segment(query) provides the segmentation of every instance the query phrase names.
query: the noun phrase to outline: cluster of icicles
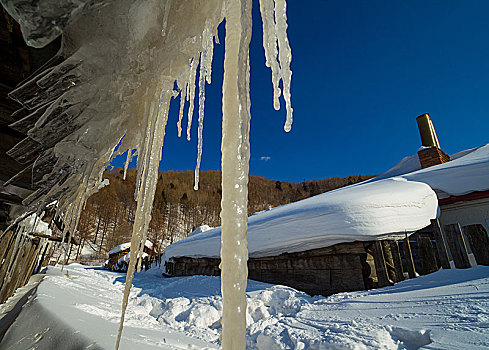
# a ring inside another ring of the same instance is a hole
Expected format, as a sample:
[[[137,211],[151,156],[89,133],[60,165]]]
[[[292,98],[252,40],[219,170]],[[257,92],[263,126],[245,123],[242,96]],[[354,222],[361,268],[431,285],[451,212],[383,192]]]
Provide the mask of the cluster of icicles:
[[[116,127],[125,126],[125,134],[117,152],[98,147],[106,122],[102,119],[89,122],[100,128],[98,138],[88,138],[94,127],[77,136],[75,145],[81,142],[90,143],[90,148],[96,149],[99,155],[77,178],[81,185],[59,204],[57,215],[62,217],[64,224],[64,235],[71,235],[76,229],[81,212],[88,197],[103,186],[102,173],[108,161],[115,155],[128,150],[124,170],[124,179],[131,159],[137,154],[137,179],[135,195],[137,206],[131,241],[130,262],[128,268],[116,349],[119,347],[130,290],[135,271],[139,271],[153,204],[171,99],[180,96],[179,118],[177,124],[178,136],[181,136],[185,105],[189,102],[186,134],[190,141],[197,72],[199,67],[198,90],[198,146],[194,189],[198,189],[203,140],[205,83],[210,84],[214,42],[218,43],[217,28],[225,18],[226,27],[222,109],[223,113],[222,154],[222,248],[221,255],[223,310],[221,346],[225,349],[245,349],[246,320],[247,244],[246,238],[249,154],[250,101],[249,88],[249,46],[252,30],[252,0],[218,0],[199,2],[168,0],[164,2],[129,0],[114,5],[109,1],[107,6],[96,11],[106,11],[111,6],[127,15],[129,24],[113,22],[124,15],[100,16],[100,25],[117,27],[123,30],[136,21],[136,29],[127,34],[137,44],[125,45],[128,54],[149,45],[137,45],[138,40],[156,44],[154,49],[160,56],[150,53],[148,61],[141,59],[131,66],[131,70],[141,70],[142,74],[134,77],[138,79],[148,71],[154,71],[144,84],[135,85],[126,80],[124,89],[120,88],[119,101],[125,101],[125,96],[131,96],[129,104],[120,103],[124,115],[129,115],[126,122],[115,123]],[[273,86],[273,107],[280,110],[280,95],[284,98],[287,114],[284,130],[288,132],[292,124],[292,112],[290,93],[291,69],[291,52],[287,37],[286,0],[259,0],[263,27],[263,45],[265,53],[266,66],[270,68]],[[97,25],[85,27],[81,24],[74,23],[71,28],[79,26],[80,35],[72,33],[73,42],[89,39],[95,44],[81,46],[70,58],[74,62],[92,61],[90,68],[104,66],[97,60],[97,54],[111,47],[102,43],[97,49],[97,33],[83,35],[83,30],[93,30]],[[165,52],[177,45],[181,31],[185,30],[185,19],[174,18],[187,11],[201,11],[196,16],[205,21],[200,38],[192,37],[186,39],[190,48],[186,52],[181,50],[171,53],[183,57],[166,57]],[[138,29],[149,23],[152,17],[163,18],[159,38],[148,30]],[[158,60],[171,63],[158,72]],[[88,85],[88,89],[113,82],[101,79],[102,83]],[[129,65],[122,59],[114,59],[112,64]],[[77,63],[74,70],[81,70],[84,66]],[[154,14],[154,8],[159,8],[164,13]],[[201,41],[194,54],[189,52]],[[63,155],[63,149],[59,147],[57,156]],[[118,94],[107,94],[107,100]],[[106,56],[119,54],[107,51]],[[180,63],[189,57],[183,68]],[[79,86],[73,82],[73,92]],[[118,30],[113,29],[115,38]],[[153,78],[159,72],[161,77]],[[64,242],[70,242],[69,236]]]

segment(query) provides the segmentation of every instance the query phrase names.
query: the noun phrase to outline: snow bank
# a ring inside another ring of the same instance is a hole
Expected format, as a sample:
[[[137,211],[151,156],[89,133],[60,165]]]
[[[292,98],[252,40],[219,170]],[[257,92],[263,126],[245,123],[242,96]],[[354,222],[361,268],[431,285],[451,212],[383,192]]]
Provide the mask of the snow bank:
[[[109,255],[128,249],[130,249],[131,245],[131,242],[126,242],[128,243],[123,243],[115,247],[109,251]],[[148,240],[147,239],[144,246],[150,249],[154,248],[153,247],[153,243]]]
[[[302,349],[381,349],[392,350],[425,348],[463,350],[489,348],[489,298],[489,267],[478,266],[463,270],[445,270],[399,283],[391,287],[361,292],[342,293],[327,297],[312,297],[288,287],[248,280],[247,297],[247,350]],[[220,347],[219,336],[221,329],[222,298],[220,292],[220,277],[200,276],[162,278],[159,268],[136,274],[131,293],[121,349],[216,349]],[[80,335],[95,343],[91,348],[113,348],[119,320],[120,301],[124,287],[125,275],[78,265],[65,266],[65,275],[57,268],[49,268],[46,276],[39,286],[36,299],[39,305],[59,319],[64,320]],[[57,327],[46,326],[46,319],[27,328],[27,318],[20,317],[13,326],[18,332],[18,340],[7,336],[3,344],[14,344],[20,339],[25,347],[52,348],[44,346],[51,340]],[[66,335],[61,335],[60,340],[66,342]],[[30,311],[28,305],[22,313]]]
[[[339,243],[380,239],[418,230],[430,224],[430,220],[437,217],[437,197],[428,185],[399,178],[394,178],[379,181],[346,187],[297,202],[279,207],[251,216],[248,225],[248,245],[250,257],[273,256],[285,252],[294,252],[330,246]],[[165,259],[182,256],[195,256],[220,257],[220,227],[208,231],[193,235],[166,248]]]

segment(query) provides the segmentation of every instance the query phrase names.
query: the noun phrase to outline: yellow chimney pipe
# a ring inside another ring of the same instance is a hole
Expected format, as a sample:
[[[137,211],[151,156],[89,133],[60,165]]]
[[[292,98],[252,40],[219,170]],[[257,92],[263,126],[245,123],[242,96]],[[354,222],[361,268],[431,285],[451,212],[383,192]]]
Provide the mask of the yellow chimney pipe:
[[[428,114],[426,113],[421,115],[416,118],[421,139],[423,146],[428,147],[435,147],[440,148],[439,142],[432,122]]]

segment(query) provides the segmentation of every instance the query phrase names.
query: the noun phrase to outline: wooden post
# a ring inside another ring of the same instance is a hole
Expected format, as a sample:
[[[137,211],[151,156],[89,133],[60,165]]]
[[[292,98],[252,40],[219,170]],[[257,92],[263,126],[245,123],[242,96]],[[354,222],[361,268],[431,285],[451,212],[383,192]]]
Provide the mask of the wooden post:
[[[459,224],[451,224],[449,225],[445,225],[444,229],[447,239],[448,246],[452,255],[454,262],[456,268],[469,268],[472,266],[470,264],[466,246],[463,238],[462,231]]]
[[[30,256],[25,274],[23,279],[22,286],[23,286],[28,283],[29,280],[36,266],[37,261],[39,256],[40,250],[42,246],[41,245],[40,239],[33,239],[33,244],[35,248],[33,253],[32,256]]]
[[[403,249],[407,267],[408,273],[410,279],[418,277],[417,276],[414,263],[414,261],[412,255],[411,249],[408,236],[407,235],[403,241]]]
[[[377,240],[373,245],[373,255],[377,274],[378,284],[379,287],[383,287],[388,286],[393,284],[389,280],[389,278],[386,265],[381,242]]]
[[[0,303],[2,303],[1,296],[6,288],[9,269],[11,266],[10,262],[15,259],[19,249],[15,249],[15,239],[14,235],[12,235],[9,246],[5,253],[3,262],[0,266]]]
[[[381,242],[386,266],[388,275],[390,281],[396,282],[398,281],[396,276],[394,262],[392,254],[390,247],[390,241],[385,240],[381,241]]]
[[[435,220],[432,220],[432,228],[440,261],[441,265],[443,269],[451,269],[450,262],[446,241],[438,219]]]
[[[402,265],[402,260],[400,254],[398,243],[397,241],[392,241],[390,244],[390,248],[392,255],[395,269],[396,279],[397,282],[401,281],[405,279],[404,277]]]
[[[419,249],[419,254],[421,259],[422,267],[423,271],[422,272],[424,275],[438,271],[438,267],[435,255],[434,256],[433,247],[430,238],[424,235],[418,234],[417,240]]]
[[[0,264],[2,264],[5,257],[8,251],[9,247],[11,243],[11,239],[13,235],[13,231],[9,231],[5,233],[4,233],[2,238],[0,240]]]
[[[50,244],[48,243],[50,242],[45,242],[43,251],[41,257],[40,262],[39,260],[38,264],[35,269],[34,274],[35,274],[39,273],[43,265],[46,255],[47,250]]]
[[[474,225],[463,226],[463,231],[467,239],[475,258],[477,264],[489,266],[489,238],[487,233],[484,227],[480,224],[474,224]]]

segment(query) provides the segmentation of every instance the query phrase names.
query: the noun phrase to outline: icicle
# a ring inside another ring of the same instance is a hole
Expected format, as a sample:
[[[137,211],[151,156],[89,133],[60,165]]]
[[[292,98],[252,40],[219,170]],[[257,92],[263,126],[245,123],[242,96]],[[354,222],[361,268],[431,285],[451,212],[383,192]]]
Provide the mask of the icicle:
[[[127,171],[130,163],[131,162],[133,157],[132,152],[133,151],[132,149],[128,149],[127,157],[124,165],[124,169],[123,180],[126,180]]]
[[[260,9],[263,25],[263,45],[265,53],[266,65],[267,67],[271,68],[272,76],[273,94],[273,102],[275,110],[280,110],[280,99],[281,91],[279,86],[280,78],[280,68],[278,60],[277,36],[275,24],[275,17],[274,0],[260,0]]]
[[[290,69],[290,64],[292,57],[291,50],[287,36],[286,0],[275,0],[275,5],[276,33],[278,41],[280,65],[281,67],[281,77],[283,85],[283,94],[286,106],[286,114],[287,112],[286,122],[283,129],[287,132],[291,130],[293,115],[293,110],[291,104],[290,84],[292,73]]]
[[[152,135],[154,128],[154,124],[156,123],[156,119],[155,114],[151,106],[147,106],[146,110],[145,115],[148,115],[145,136],[143,140],[143,147],[138,151],[137,168],[137,176],[134,197],[135,201],[137,201],[139,197],[139,193],[142,187],[142,178],[145,167],[146,158],[143,155],[147,154],[149,146],[150,139],[150,135]]]
[[[161,157],[168,115],[169,106],[171,94],[167,94],[163,88],[160,98],[154,104],[152,108],[155,113],[151,113],[152,117],[156,115],[156,122],[154,123],[153,134],[147,134],[148,140],[145,140],[146,147],[144,152],[138,156],[143,159],[140,164],[138,161],[138,167],[145,167],[142,169],[141,184],[142,188],[138,191],[137,206],[131,241],[130,260],[128,267],[122,305],[122,311],[115,350],[119,347],[128,300],[138,256],[140,256],[147,237],[147,231],[151,217],[151,213],[156,187],[158,176],[158,168]]]
[[[290,63],[292,58],[290,46],[287,37],[286,0],[260,0],[260,8],[263,24],[263,44],[265,52],[266,66],[271,68],[272,74],[272,81],[274,93],[274,109],[280,110],[280,99],[281,91],[279,85],[280,80],[282,80],[283,88],[283,94],[286,106],[287,114],[284,130],[290,132],[293,118],[293,110],[291,103],[290,85],[292,73],[290,69]]]
[[[187,83],[186,81],[185,86],[181,91],[180,100],[179,119],[178,117],[177,127],[178,137],[180,138],[181,136],[182,128],[181,126],[183,118],[184,107],[186,99],[188,87],[188,81]]]
[[[213,55],[213,33],[212,35],[210,24],[207,23],[202,36],[202,48],[200,60],[199,85],[199,99],[198,136],[197,159],[194,177],[194,190],[198,190],[199,186],[199,176],[201,161],[203,146],[203,124],[204,118],[205,96],[205,82],[211,83],[211,71]]]
[[[250,107],[249,84],[249,45],[251,37],[251,0],[226,0],[226,29],[222,109],[223,113],[222,152],[222,187],[221,220],[222,227],[221,242],[221,269],[223,305],[222,332],[222,349],[245,349],[246,343],[246,303],[247,267],[248,253],[246,236],[247,225],[248,176],[250,151],[249,143]]]
[[[161,34],[162,36],[166,36],[166,31],[168,20],[168,18],[171,6],[171,0],[167,0],[166,2],[164,12],[165,10],[164,16],[162,29]]]
[[[188,114],[187,135],[187,140],[190,141],[190,134],[192,122],[194,106],[195,90],[195,85],[197,66],[198,65],[195,58],[191,60],[189,75],[187,98],[189,99],[190,106],[189,104]]]

